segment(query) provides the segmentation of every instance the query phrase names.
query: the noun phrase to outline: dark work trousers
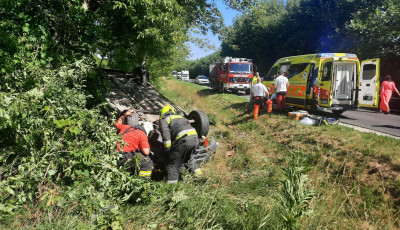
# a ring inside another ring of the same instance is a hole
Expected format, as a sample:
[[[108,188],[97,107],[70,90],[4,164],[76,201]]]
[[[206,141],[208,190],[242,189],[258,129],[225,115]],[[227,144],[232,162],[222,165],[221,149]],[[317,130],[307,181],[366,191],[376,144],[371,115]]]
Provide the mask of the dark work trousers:
[[[133,174],[137,174],[137,169],[136,160],[133,158],[139,158],[139,163],[138,167],[140,171],[138,172],[139,176],[144,177],[150,177],[153,166],[153,162],[150,158],[150,157],[143,154],[144,153],[132,152],[127,153],[125,152],[121,152],[123,158],[119,161],[118,166],[122,166],[126,164],[128,164],[126,166],[127,170]]]
[[[167,183],[175,183],[178,181],[181,168],[184,163],[186,168],[193,172],[199,168],[197,162],[191,160],[191,155],[195,152],[197,145],[198,139],[197,135],[192,135],[180,139],[176,141],[177,142],[172,144],[171,149],[169,153],[169,161],[166,167],[167,171]]]

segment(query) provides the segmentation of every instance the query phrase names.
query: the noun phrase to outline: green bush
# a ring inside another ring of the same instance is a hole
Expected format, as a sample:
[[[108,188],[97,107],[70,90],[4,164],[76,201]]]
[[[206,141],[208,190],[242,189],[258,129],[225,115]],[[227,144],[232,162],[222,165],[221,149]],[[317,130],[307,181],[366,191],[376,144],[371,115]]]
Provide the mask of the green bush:
[[[0,221],[5,222],[24,210],[57,211],[63,210],[67,213],[76,214],[82,214],[88,217],[89,221],[97,226],[112,226],[117,227],[119,218],[118,204],[125,202],[134,202],[145,199],[141,194],[145,194],[145,190],[149,189],[148,183],[131,176],[126,172],[115,167],[119,156],[115,150],[115,144],[118,138],[110,119],[100,115],[100,108],[104,105],[96,106],[100,100],[85,92],[86,82],[96,75],[91,65],[84,60],[80,60],[65,66],[54,69],[49,66],[45,68],[33,65],[21,70],[16,70],[11,74],[4,76],[1,81],[0,96],[0,132],[1,136],[0,147]],[[97,97],[101,97],[103,93],[99,91]],[[88,99],[93,103],[88,107]],[[93,93],[95,88],[91,87]]]

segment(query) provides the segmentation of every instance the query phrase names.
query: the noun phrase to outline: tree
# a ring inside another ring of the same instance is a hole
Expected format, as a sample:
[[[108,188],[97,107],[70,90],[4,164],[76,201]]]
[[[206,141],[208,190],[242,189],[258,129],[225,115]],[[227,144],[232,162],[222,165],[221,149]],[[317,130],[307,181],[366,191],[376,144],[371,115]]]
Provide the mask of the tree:
[[[161,60],[167,60],[174,56],[177,48],[181,47],[188,38],[186,34],[190,28],[197,27],[203,32],[209,29],[216,32],[221,28],[222,22],[221,15],[214,5],[205,1],[189,0],[160,1],[154,0],[123,0],[117,1],[95,0],[76,0],[66,1],[58,0],[50,1],[40,0],[36,1],[26,0],[13,1],[5,0],[0,3],[0,34],[2,38],[0,42],[0,53],[3,57],[0,62],[7,65],[3,68],[3,72],[12,71],[17,61],[15,55],[18,51],[21,55],[34,57],[44,64],[50,62],[55,66],[60,64],[94,54],[99,54],[108,60],[108,64],[113,68],[130,71],[144,60],[153,60],[157,58]]]
[[[214,62],[218,61],[221,57],[220,51],[218,49],[217,51],[211,54],[197,60],[193,61],[189,61],[189,67],[191,78],[194,78],[199,75],[204,75],[208,76],[209,74],[209,65]]]
[[[257,6],[248,11],[238,19],[223,37],[222,56],[238,56],[252,58],[260,67],[260,73],[265,74],[273,63],[279,58],[289,56],[321,52],[336,52],[355,53],[361,58],[379,57],[398,63],[399,57],[399,24],[400,0],[364,0],[360,1],[344,0],[290,0],[286,1],[271,0],[258,2]]]

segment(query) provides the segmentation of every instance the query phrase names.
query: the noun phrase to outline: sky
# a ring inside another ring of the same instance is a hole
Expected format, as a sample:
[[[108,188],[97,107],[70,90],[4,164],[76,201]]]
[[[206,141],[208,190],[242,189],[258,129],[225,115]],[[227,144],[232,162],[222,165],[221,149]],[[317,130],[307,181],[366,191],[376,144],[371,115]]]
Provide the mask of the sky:
[[[218,0],[214,1],[216,2],[218,8],[221,12],[224,19],[224,23],[226,27],[232,25],[235,18],[240,12],[228,8],[223,2],[223,0]],[[189,60],[195,60],[201,58],[210,54],[214,52],[216,50],[210,50],[206,51],[200,48],[194,44],[193,43],[189,43],[190,48],[191,52],[189,58]],[[221,43],[218,38],[218,35],[214,35],[213,36],[211,32],[208,32],[206,36],[202,36],[195,34],[191,35],[196,37],[203,38],[208,38],[211,44],[213,44],[216,48],[217,49],[220,47]]]

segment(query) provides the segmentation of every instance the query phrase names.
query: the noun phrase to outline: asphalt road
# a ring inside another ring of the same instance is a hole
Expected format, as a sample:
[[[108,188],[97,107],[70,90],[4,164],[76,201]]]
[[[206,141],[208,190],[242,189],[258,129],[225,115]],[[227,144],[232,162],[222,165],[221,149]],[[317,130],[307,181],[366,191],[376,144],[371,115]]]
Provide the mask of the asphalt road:
[[[400,137],[400,114],[396,113],[388,114],[379,113],[377,109],[375,110],[361,108],[354,111],[347,111],[342,114],[339,118],[340,122],[360,127],[376,131],[398,137]]]

